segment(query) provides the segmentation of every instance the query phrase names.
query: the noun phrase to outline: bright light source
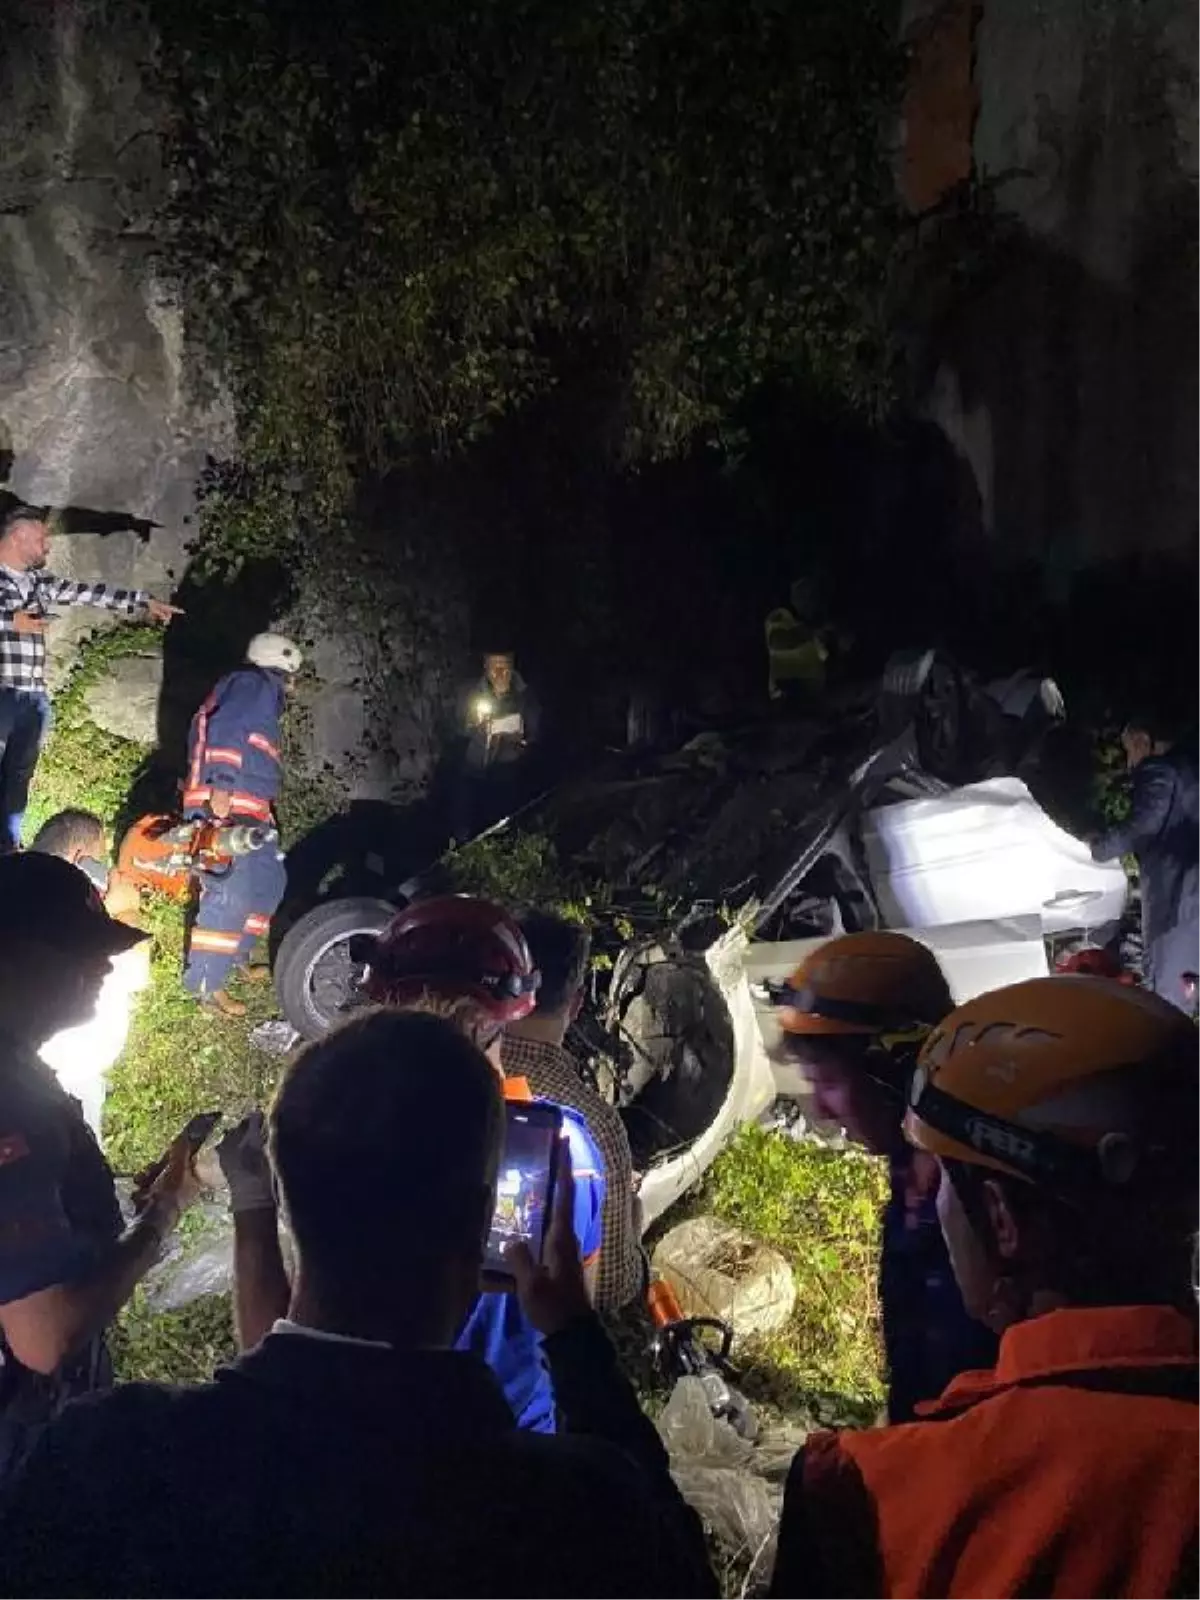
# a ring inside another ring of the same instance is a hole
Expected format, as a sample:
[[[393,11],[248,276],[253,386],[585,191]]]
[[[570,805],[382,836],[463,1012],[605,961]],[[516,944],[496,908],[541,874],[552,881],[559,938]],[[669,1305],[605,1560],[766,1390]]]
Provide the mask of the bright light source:
[[[482,722],[490,717],[494,709],[493,701],[487,696],[481,695],[476,698],[473,705],[473,713],[476,721]]]

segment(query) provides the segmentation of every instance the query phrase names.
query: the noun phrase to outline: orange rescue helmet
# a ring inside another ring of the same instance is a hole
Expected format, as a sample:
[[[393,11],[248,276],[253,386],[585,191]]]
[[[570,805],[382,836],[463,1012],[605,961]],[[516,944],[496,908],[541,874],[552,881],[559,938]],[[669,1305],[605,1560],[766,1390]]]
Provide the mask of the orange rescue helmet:
[[[929,949],[908,936],[892,931],[850,933],[831,939],[810,954],[786,983],[770,991],[783,1030],[790,1034],[833,1036],[876,1036],[883,1033],[937,1024],[953,1009],[953,1000],[938,962]]]
[[[1155,1166],[1174,1156],[1195,1162],[1196,1110],[1186,1111],[1197,1093],[1198,1041],[1196,1028],[1184,1014],[1152,993],[1095,976],[1056,976],[1029,980],[981,995],[958,1008],[930,1033],[919,1054],[904,1131],[912,1143],[936,1156],[982,1166],[1060,1190],[1131,1181],[1147,1159]]]

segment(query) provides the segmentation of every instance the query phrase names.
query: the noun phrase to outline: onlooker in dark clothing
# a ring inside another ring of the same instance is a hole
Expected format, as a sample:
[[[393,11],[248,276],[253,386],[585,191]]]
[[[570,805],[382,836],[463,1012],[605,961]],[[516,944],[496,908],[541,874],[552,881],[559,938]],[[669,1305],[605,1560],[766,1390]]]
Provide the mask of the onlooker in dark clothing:
[[[546,913],[530,912],[519,918],[533,962],[541,977],[533,1013],[506,1028],[501,1048],[501,1060],[506,1077],[525,1078],[535,1096],[572,1108],[581,1115],[604,1161],[605,1195],[602,1217],[603,1239],[598,1267],[595,1302],[599,1310],[618,1310],[643,1289],[646,1273],[641,1245],[629,1139],[619,1113],[582,1080],[577,1064],[563,1044],[569,1027],[580,1012],[587,972],[590,943],[588,931],[578,923]]]
[[[1039,978],[980,996],[957,1009],[927,1038],[913,1075],[906,1133],[940,1168],[938,1212],[965,1305],[1001,1336],[993,1368],[963,1373],[916,1420],[893,1428],[811,1433],[789,1472],[771,1592],[782,1596],[1184,1596],[1197,1594],[1197,1327],[1192,1272],[1197,1219],[1196,1032],[1188,1020],[1153,994],[1097,977]]]
[[[1200,968],[1200,784],[1194,755],[1161,736],[1149,716],[1130,720],[1121,736],[1133,782],[1129,819],[1106,832],[1092,845],[1093,858],[1104,862],[1132,853],[1138,866],[1146,983],[1165,999],[1186,1010],[1191,1000],[1185,975]]]
[[[645,1419],[589,1306],[572,1227],[571,1169],[565,1161],[544,1267],[519,1250],[510,1258],[527,1313],[542,1329],[572,1438],[520,1434],[483,1362],[449,1348],[477,1295],[505,1130],[499,1082],[484,1056],[456,1028],[437,1018],[378,1011],[313,1045],[291,1066],[271,1114],[271,1151],[298,1254],[295,1287],[287,1319],[213,1382],[190,1390],[135,1383],[75,1407],[46,1432],[0,1505],[4,1584],[8,1594],[333,1595],[685,1595],[714,1593],[698,1521],[677,1495],[657,1432]]]
[[[33,1433],[59,1411],[67,1399],[110,1382],[103,1332],[153,1262],[197,1186],[181,1147],[174,1151],[150,1189],[138,1222],[125,1234],[109,1168],[76,1100],[67,1095],[38,1056],[39,1048],[62,1029],[83,1023],[93,1014],[111,961],[147,936],[108,917],[95,888],[76,867],[48,855],[30,853],[0,857],[0,1471],[26,1446]]]
[[[136,995],[150,982],[150,949],[143,941],[113,955],[91,1019],[60,1030],[42,1045],[39,1055],[67,1093],[78,1101],[89,1126],[99,1139],[107,1089],[106,1076],[119,1059],[127,1041]],[[29,848],[69,862],[85,874],[101,896],[109,916],[135,927],[141,904],[138,886],[120,870],[109,867],[107,836],[101,819],[88,811],[68,808],[45,821]]]
[[[995,1336],[965,1311],[936,1215],[937,1163],[905,1142],[902,1130],[908,1084],[922,1039],[952,1008],[953,1001],[936,959],[927,948],[899,933],[846,934],[819,947],[773,997],[780,1008],[784,1056],[798,1063],[810,1083],[816,1115],[842,1126],[850,1138],[890,1160],[891,1196],[884,1213],[880,1277],[880,1297],[889,1382],[888,1411],[891,1422],[910,1420],[920,1402],[936,1398],[951,1379],[966,1369],[990,1366],[995,1357]]]
[[[462,714],[463,756],[453,825],[456,838],[468,838],[504,815],[519,803],[521,774],[529,754],[538,737],[540,717],[536,699],[516,667],[513,655],[505,650],[484,654],[482,676],[468,689]]]
[[[469,896],[446,896],[415,902],[398,913],[371,947],[365,996],[389,1007],[447,1018],[487,1055],[506,1102],[526,1102],[534,1098],[527,1081],[504,1076],[500,1050],[504,1028],[533,1010],[539,977],[518,924],[499,905]],[[285,1314],[290,1294],[270,1187],[261,1182],[243,1191],[233,1168],[254,1167],[253,1139],[248,1135],[237,1143],[224,1139],[217,1150],[229,1177],[235,1229],[235,1309],[240,1348],[250,1348]],[[481,1293],[459,1328],[455,1349],[481,1356],[497,1379],[519,1427],[552,1434],[558,1425],[553,1379],[539,1336],[513,1293]],[[573,1200],[577,1242],[590,1291],[599,1262],[605,1184],[602,1159],[580,1115],[561,1106],[562,1132],[574,1165]]]
[[[538,732],[538,711],[533,695],[524,679],[516,669],[514,656],[509,652],[488,652],[483,659],[483,674],[471,689],[466,714],[466,731],[468,738],[468,767],[481,767],[507,763],[519,759],[525,749],[536,740]]]

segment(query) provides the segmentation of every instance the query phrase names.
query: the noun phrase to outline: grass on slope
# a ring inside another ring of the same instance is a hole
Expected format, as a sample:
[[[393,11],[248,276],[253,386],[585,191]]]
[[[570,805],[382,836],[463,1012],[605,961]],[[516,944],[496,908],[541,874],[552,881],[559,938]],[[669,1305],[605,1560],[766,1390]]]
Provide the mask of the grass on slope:
[[[882,1346],[877,1287],[881,1214],[888,1190],[887,1164],[854,1150],[835,1150],[792,1140],[782,1134],[750,1125],[742,1129],[711,1169],[702,1197],[704,1208],[775,1247],[789,1262],[797,1284],[797,1305],[787,1326],[779,1333],[740,1343],[734,1351],[744,1370],[747,1397],[792,1413],[802,1410],[817,1420],[871,1421],[883,1400]]]

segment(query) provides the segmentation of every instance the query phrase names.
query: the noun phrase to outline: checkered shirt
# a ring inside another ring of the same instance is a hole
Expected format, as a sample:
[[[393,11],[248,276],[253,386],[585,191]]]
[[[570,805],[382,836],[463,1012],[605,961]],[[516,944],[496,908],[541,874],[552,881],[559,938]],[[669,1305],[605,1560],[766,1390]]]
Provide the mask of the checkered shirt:
[[[23,610],[45,618],[55,607],[87,605],[132,616],[144,609],[151,597],[144,591],[111,587],[104,583],[85,583],[59,578],[45,571],[19,572],[0,566],[0,688],[37,692],[45,691],[45,638],[43,634],[20,634],[12,626],[14,614]]]
[[[603,1238],[598,1268],[596,1298],[597,1309],[612,1311],[624,1306],[638,1294],[644,1281],[643,1258],[634,1213],[632,1160],[628,1137],[618,1112],[583,1082],[569,1051],[549,1043],[505,1034],[502,1044],[502,1063],[506,1075],[525,1077],[534,1095],[579,1112],[605,1163],[606,1192],[602,1215]]]

